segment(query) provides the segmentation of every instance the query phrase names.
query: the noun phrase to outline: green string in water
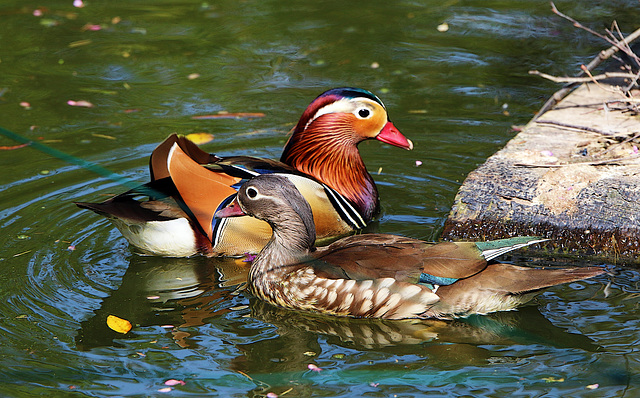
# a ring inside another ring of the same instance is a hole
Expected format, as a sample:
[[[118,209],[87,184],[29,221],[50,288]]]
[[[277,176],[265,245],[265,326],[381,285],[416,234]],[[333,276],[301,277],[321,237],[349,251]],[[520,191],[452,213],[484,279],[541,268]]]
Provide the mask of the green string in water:
[[[76,165],[82,168],[109,179],[131,189],[135,189],[145,194],[152,196],[165,196],[149,187],[140,186],[141,184],[126,177],[122,176],[96,164],[73,156],[66,153],[30,139],[1,127],[0,128],[0,134],[22,144],[26,144],[31,147],[51,156],[72,164]]]

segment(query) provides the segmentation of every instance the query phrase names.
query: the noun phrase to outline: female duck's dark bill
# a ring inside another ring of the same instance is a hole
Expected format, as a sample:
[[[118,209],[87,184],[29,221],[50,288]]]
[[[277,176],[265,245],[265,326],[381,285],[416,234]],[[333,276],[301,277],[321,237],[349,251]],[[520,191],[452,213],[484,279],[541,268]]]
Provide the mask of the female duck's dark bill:
[[[409,140],[394,126],[392,122],[388,121],[381,131],[376,137],[376,139],[382,142],[399,147],[404,149],[411,150],[413,149],[413,143]]]
[[[240,206],[238,202],[236,197],[230,204],[223,208],[217,211],[214,216],[217,218],[224,218],[231,217],[242,216],[246,215]]]

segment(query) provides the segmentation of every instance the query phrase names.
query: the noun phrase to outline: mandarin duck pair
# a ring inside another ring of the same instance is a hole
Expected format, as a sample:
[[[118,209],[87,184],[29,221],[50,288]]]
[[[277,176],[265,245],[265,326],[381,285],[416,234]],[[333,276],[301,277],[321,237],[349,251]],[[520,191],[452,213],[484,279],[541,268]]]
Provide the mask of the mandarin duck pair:
[[[358,142],[372,138],[409,150],[413,145],[389,121],[383,103],[367,90],[341,88],[328,91],[316,98],[303,114],[285,148],[280,162],[248,157],[220,157],[206,153],[186,139],[173,135],[153,151],[150,163],[152,180],[144,189],[127,192],[100,204],[76,203],[111,218],[131,244],[153,254],[183,256],[199,253],[210,255],[233,255],[261,251],[251,264],[248,281],[251,292],[260,299],[283,308],[355,317],[393,319],[426,318],[450,319],[513,309],[529,301],[546,287],[593,277],[606,272],[598,267],[563,269],[538,269],[502,264],[488,264],[489,260],[510,251],[543,241],[535,237],[522,237],[489,242],[430,243],[394,235],[369,234],[346,237],[320,248],[316,245],[363,228],[377,214],[379,203],[376,187],[357,150]],[[149,188],[163,193],[141,203],[134,199]],[[176,224],[182,229],[170,232]]]

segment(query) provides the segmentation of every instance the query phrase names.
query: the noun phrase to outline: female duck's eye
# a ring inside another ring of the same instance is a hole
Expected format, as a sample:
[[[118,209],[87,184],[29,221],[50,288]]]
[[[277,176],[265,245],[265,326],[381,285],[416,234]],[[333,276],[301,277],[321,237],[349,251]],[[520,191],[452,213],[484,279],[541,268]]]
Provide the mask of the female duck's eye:
[[[371,112],[369,109],[365,108],[362,108],[357,111],[357,116],[360,118],[365,119],[371,116]]]
[[[254,199],[258,194],[257,190],[255,188],[251,187],[249,187],[246,192],[248,197],[252,199]]]

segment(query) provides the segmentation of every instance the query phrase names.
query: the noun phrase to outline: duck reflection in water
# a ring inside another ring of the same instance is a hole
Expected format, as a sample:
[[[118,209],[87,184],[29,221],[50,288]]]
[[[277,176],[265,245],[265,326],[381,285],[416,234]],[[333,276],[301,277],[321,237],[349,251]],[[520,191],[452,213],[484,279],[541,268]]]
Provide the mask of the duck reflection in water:
[[[244,287],[249,265],[240,259],[209,259],[201,257],[179,259],[133,256],[119,288],[102,301],[100,308],[82,323],[76,339],[77,348],[84,350],[106,346],[122,346],[120,339],[136,339],[136,329],[172,325],[168,332],[179,347],[201,350],[214,350],[220,347],[202,347],[199,342],[200,326],[217,329],[223,335],[234,334],[234,341],[246,339],[247,343],[240,342],[233,344],[242,354],[233,359],[230,367],[234,370],[253,373],[265,373],[306,369],[309,359],[307,352],[320,353],[323,348],[321,341],[347,349],[428,356],[435,366],[447,367],[456,364],[486,364],[494,355],[493,351],[479,346],[490,345],[538,344],[594,351],[599,347],[586,337],[552,325],[534,306],[524,306],[515,311],[503,312],[451,321],[435,320],[391,320],[340,318],[280,309],[253,298],[249,299]],[[105,322],[108,314],[129,320],[135,327],[125,335],[110,330]],[[254,327],[257,320],[257,327],[271,332],[254,331],[251,338],[245,338],[248,325]]]

